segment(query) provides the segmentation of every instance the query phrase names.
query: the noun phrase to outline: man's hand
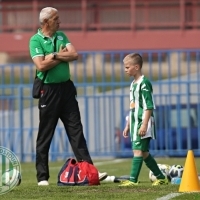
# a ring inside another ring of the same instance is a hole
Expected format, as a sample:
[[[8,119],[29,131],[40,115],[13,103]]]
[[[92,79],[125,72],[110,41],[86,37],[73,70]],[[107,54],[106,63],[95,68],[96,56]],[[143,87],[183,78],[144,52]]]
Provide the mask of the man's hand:
[[[64,47],[61,43],[59,50],[60,54],[62,52],[67,52],[68,51],[66,47]]]
[[[54,60],[54,55],[51,53],[45,56],[45,60]],[[66,47],[62,47],[64,46],[61,44],[59,50],[59,52],[67,52],[68,51]]]
[[[57,54],[56,59],[62,61],[62,62],[66,62],[73,61],[78,59],[78,54],[75,49],[73,45],[72,44],[68,44],[68,45],[64,47],[61,45],[59,48],[59,52]]]
[[[44,59],[47,60],[53,60],[54,56],[52,53],[47,55],[46,55]]]

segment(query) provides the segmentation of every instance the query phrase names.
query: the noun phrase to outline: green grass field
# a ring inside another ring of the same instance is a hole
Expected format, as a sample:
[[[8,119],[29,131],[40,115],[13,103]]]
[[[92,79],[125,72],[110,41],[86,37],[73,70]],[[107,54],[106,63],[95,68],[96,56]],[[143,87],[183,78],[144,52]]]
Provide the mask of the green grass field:
[[[141,171],[139,179],[140,181],[140,185],[136,187],[127,187],[123,188],[119,187],[119,183],[115,183],[107,182],[102,181],[100,186],[67,186],[57,187],[57,175],[60,169],[64,162],[49,163],[51,177],[49,180],[50,186],[37,186],[35,166],[34,163],[21,163],[22,171],[22,181],[20,185],[16,187],[10,192],[0,196],[0,200],[30,200],[34,199],[45,200],[61,200],[65,199],[74,200],[84,200],[89,199],[94,200],[115,200],[119,199],[132,200],[138,199],[143,200],[150,200],[157,199],[161,197],[165,196],[171,193],[178,193],[179,185],[174,185],[170,184],[167,186],[152,187],[148,177],[149,170],[147,168],[144,163]],[[97,167],[101,172],[106,171],[110,175],[120,176],[125,175],[129,175],[131,159],[112,159],[110,160],[94,160],[94,162]],[[157,163],[173,165],[174,164],[179,164],[184,166],[185,162],[185,158],[156,158]],[[172,198],[177,200],[180,199],[188,200],[195,199],[200,199],[200,193],[184,193],[179,196]],[[200,170],[200,163],[199,159],[195,158],[196,165],[199,172]]]

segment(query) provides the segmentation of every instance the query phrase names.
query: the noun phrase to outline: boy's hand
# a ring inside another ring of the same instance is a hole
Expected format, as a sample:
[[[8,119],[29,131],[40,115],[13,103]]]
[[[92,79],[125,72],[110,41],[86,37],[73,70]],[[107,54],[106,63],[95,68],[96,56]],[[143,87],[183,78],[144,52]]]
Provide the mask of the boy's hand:
[[[123,132],[123,137],[126,138],[129,136],[129,128],[130,127],[126,126]]]
[[[146,135],[147,129],[147,125],[149,124],[142,124],[139,130],[138,134],[142,137]]]

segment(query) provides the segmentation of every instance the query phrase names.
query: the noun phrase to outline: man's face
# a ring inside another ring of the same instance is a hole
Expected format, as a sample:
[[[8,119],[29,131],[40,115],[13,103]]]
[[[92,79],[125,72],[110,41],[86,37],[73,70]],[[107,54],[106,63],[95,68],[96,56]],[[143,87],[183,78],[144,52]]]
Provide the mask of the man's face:
[[[53,32],[58,30],[59,28],[60,22],[61,24],[59,17],[58,12],[54,11],[52,11],[52,15],[51,16],[47,21],[49,27]]]

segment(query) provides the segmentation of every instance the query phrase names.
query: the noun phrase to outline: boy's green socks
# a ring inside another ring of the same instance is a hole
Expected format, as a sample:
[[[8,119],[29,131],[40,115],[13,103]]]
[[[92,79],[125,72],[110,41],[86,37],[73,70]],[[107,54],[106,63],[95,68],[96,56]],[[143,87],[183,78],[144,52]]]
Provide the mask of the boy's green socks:
[[[143,161],[143,157],[133,157],[132,162],[131,172],[130,177],[130,181],[137,183],[138,182],[138,178],[142,165]]]

